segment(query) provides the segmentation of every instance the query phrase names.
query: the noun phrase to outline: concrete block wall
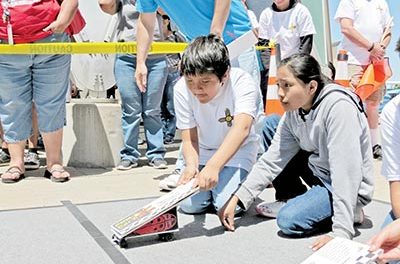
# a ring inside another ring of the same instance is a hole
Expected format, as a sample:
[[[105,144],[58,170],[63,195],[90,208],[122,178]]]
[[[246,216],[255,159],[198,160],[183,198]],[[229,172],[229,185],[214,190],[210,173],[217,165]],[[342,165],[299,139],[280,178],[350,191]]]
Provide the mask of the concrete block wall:
[[[121,111],[120,106],[117,100],[107,99],[75,99],[67,104],[66,127],[64,127],[63,148],[63,162],[64,166],[92,168],[100,167],[104,168],[115,167],[119,161],[119,151],[123,144],[123,140],[121,122]]]

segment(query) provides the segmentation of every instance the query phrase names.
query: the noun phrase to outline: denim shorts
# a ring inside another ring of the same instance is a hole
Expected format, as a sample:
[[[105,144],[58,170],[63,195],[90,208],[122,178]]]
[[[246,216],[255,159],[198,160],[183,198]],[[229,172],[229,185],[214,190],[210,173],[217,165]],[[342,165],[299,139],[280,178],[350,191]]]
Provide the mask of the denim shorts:
[[[9,143],[14,143],[25,140],[32,134],[32,103],[34,102],[37,110],[39,131],[43,133],[47,133],[57,131],[63,127],[65,120],[65,108],[66,94],[69,88],[69,79],[71,55],[35,55],[0,55],[0,119],[2,123],[4,131],[4,140]],[[69,42],[69,37],[64,33],[60,34],[53,34],[36,42],[46,43],[53,42]]]

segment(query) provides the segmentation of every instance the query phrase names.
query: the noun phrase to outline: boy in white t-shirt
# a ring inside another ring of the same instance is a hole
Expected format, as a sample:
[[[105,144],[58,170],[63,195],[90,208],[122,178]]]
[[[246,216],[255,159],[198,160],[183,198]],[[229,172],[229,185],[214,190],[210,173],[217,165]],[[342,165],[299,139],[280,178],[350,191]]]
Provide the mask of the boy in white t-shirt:
[[[174,102],[177,119],[177,127],[182,131],[183,153],[186,166],[178,183],[185,183],[196,177],[195,185],[200,186],[201,192],[187,199],[181,203],[181,209],[186,213],[202,213],[210,208],[218,212],[225,204],[247,175],[256,160],[258,144],[258,138],[254,130],[254,120],[257,116],[259,97],[258,87],[249,74],[238,68],[231,68],[228,51],[222,40],[213,34],[206,36],[198,37],[189,45],[183,54],[181,62],[181,72],[183,76],[175,86]]]

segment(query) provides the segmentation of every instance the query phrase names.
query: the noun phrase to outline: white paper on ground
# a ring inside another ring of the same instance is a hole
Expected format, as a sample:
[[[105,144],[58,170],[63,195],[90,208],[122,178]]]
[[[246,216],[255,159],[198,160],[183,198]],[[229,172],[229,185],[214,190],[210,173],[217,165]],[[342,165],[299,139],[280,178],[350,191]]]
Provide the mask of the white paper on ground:
[[[302,264],[370,264],[374,263],[377,258],[383,251],[380,249],[376,251],[372,252],[368,251],[369,246],[368,245],[353,241],[348,239],[336,237],[301,263]]]

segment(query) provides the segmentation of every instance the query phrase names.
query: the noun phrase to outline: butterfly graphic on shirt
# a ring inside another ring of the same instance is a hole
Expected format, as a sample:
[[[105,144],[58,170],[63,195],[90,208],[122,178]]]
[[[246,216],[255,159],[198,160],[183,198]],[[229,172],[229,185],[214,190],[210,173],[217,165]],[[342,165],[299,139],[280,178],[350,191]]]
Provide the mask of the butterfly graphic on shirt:
[[[226,122],[228,127],[231,127],[232,126],[232,122],[234,118],[234,116],[232,116],[230,111],[227,107],[225,110],[225,116],[218,119],[218,121],[222,123],[225,122]]]

